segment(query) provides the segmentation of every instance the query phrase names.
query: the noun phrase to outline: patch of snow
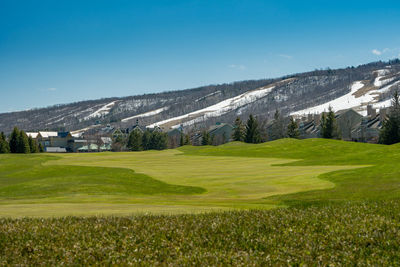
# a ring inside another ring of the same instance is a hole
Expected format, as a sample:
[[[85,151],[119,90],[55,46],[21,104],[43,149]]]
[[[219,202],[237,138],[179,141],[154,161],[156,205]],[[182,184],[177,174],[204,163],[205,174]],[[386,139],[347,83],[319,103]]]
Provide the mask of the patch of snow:
[[[98,127],[102,126],[100,125],[92,125],[90,126],[89,126],[85,128],[73,131],[71,131],[71,135],[74,136],[78,136],[82,135],[85,131]]]
[[[393,80],[394,79],[386,79],[382,81],[382,77],[383,79],[387,73],[388,74],[390,71],[386,69],[376,70],[377,76],[374,81],[374,86],[376,87],[380,87],[384,85]]]
[[[72,134],[70,135],[75,138],[80,138],[83,134],[83,132],[81,132]]]
[[[251,91],[242,94],[235,97],[224,100],[214,105],[186,114],[168,119],[148,125],[149,128],[154,128],[152,127],[163,125],[167,123],[181,120],[186,119],[191,119],[182,125],[190,125],[195,123],[206,119],[212,117],[217,117],[224,114],[246,105],[259,99],[264,97],[270,93],[276,86],[271,86],[269,87],[264,87]],[[172,127],[179,127],[179,125],[175,125]]]
[[[378,102],[376,97],[383,93],[388,92],[390,88],[400,83],[400,81],[395,82],[380,89],[372,90],[365,94],[359,97],[355,97],[354,94],[365,85],[360,81],[354,82],[349,93],[340,97],[320,105],[291,113],[291,115],[295,115],[318,114],[328,110],[330,105],[333,109],[335,111],[352,108],[356,109],[356,111],[363,115],[366,115],[366,104],[372,104],[374,108],[389,107],[391,102],[388,100]]]
[[[58,132],[50,131],[52,132],[48,131],[39,131],[39,133],[43,138],[56,137],[58,136]]]
[[[328,110],[329,106],[331,106],[335,112],[336,111],[356,107],[361,106],[362,104],[371,102],[374,98],[371,94],[367,94],[363,96],[356,98],[353,94],[365,85],[360,81],[356,81],[351,87],[351,91],[345,95],[320,105],[291,113],[291,115],[295,115],[318,114]]]
[[[389,83],[395,79],[396,78],[389,78],[381,80],[386,76],[379,76],[381,77],[377,77],[374,82],[374,86],[376,87],[380,87]]]
[[[396,85],[400,84],[400,81],[398,81],[394,82],[393,84],[391,84],[379,89],[380,90],[376,90],[378,91],[376,92],[383,93],[390,91],[391,87],[395,86]],[[392,78],[391,80],[393,80]]]
[[[373,103],[373,108],[376,109],[387,108],[391,106],[392,104],[392,99],[387,99],[389,100],[383,100],[385,101],[378,102],[374,104]]]
[[[158,114],[164,111],[169,109],[169,107],[163,107],[161,108],[147,112],[122,119],[121,122],[124,122],[137,118],[147,117],[152,116]]]
[[[117,101],[113,101],[105,105],[99,109],[89,115],[84,118],[85,120],[89,119],[103,116],[108,114],[113,106],[114,106]]]

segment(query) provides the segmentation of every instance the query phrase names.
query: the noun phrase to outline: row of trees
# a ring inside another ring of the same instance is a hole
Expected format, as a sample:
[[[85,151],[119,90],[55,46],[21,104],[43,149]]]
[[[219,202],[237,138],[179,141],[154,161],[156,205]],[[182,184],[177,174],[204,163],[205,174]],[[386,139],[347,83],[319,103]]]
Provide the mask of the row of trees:
[[[234,131],[232,137],[233,141],[243,141],[247,143],[259,143],[267,141],[267,130],[260,126],[260,124],[256,118],[252,115],[250,115],[247,121],[246,125],[244,125],[239,117],[236,118]],[[269,127],[269,140],[275,140],[283,138],[294,138],[298,139],[300,136],[299,126],[292,116],[286,124],[284,118],[280,115],[279,111],[275,111],[274,119]],[[340,136],[334,112],[330,106],[329,111],[325,114],[324,112],[322,115],[320,127],[320,134],[322,138],[335,139],[340,138]],[[399,121],[399,127],[400,125],[400,119]]]
[[[246,125],[244,125],[239,117],[236,118],[234,131],[232,137],[234,141],[243,141],[247,143],[259,143],[267,141],[267,132],[265,126],[261,128],[259,121],[252,115],[250,115],[247,121]],[[270,127],[271,137],[269,137],[273,140],[278,139],[286,137],[295,138],[299,138],[299,128],[297,124],[292,117],[290,117],[290,123],[286,126],[283,119],[277,110],[273,121]]]
[[[36,140],[29,136],[29,138],[23,130],[20,130],[15,126],[9,138],[7,138],[3,132],[0,135],[0,153],[21,153],[25,154],[30,153],[38,153],[44,151],[42,144],[38,144]]]
[[[127,142],[127,148],[132,151],[153,150],[162,150],[167,148],[167,134],[159,131],[151,131],[147,130],[144,132],[139,131],[141,130],[134,130],[129,134]]]

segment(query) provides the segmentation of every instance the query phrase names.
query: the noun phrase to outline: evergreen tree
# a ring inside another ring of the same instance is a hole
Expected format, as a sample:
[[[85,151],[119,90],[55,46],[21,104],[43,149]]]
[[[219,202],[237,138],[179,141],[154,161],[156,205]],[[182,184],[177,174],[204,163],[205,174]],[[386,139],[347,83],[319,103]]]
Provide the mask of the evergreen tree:
[[[232,137],[234,141],[244,141],[245,133],[245,128],[240,118],[238,117],[237,117],[234,124],[234,130],[233,135]]]
[[[325,113],[322,115],[321,124],[321,137],[324,138],[330,139],[339,137],[338,134],[337,123],[335,117],[335,115],[331,106],[329,106],[328,114],[326,116]]]
[[[150,149],[161,150],[166,149],[167,147],[167,134],[162,132],[157,131],[153,131],[151,134],[150,145]]]
[[[180,136],[180,144],[178,145],[182,146],[185,145],[184,135],[181,131]]]
[[[254,115],[250,115],[248,120],[247,121],[246,129],[245,142],[248,143],[260,143],[261,141],[260,133],[257,120],[252,116]]]
[[[388,145],[400,142],[400,106],[399,99],[400,97],[397,91],[393,93],[392,102],[392,107],[391,107],[387,118],[383,123],[383,124],[379,137],[379,142],[383,144],[387,144]]]
[[[39,143],[38,148],[40,153],[43,153],[44,152],[44,148],[42,144],[43,143]]]
[[[25,154],[30,153],[30,147],[29,143],[28,138],[24,131],[21,130],[17,140],[17,153],[21,153]]]
[[[33,153],[38,153],[39,151],[38,145],[35,139],[33,139],[30,135],[28,138],[29,148],[30,146],[30,152]]]
[[[6,134],[5,136],[4,132],[1,132],[0,135],[0,139],[7,141]]]
[[[211,139],[209,134],[208,131],[204,130],[202,136],[202,140],[201,144],[204,146],[207,145],[211,145]]]
[[[325,130],[326,119],[326,115],[324,111],[321,116],[320,125],[320,135],[322,138],[322,134],[324,128]]]
[[[142,140],[142,146],[143,150],[150,150],[151,148],[151,134],[149,130],[147,130],[143,133]]]
[[[275,140],[280,139],[285,137],[286,131],[286,130],[284,126],[284,121],[278,110],[277,109],[274,115],[274,119],[272,123],[271,128],[270,138],[271,140]]]
[[[121,135],[116,135],[114,139],[114,142],[117,143],[122,143],[123,141],[123,136]]]
[[[142,138],[143,138],[142,134],[139,130],[135,130],[131,132],[128,138],[128,145],[127,143],[128,148],[132,151],[138,151],[142,150]]]
[[[287,129],[287,136],[290,138],[294,138],[298,139],[300,134],[299,132],[299,128],[297,123],[296,122],[293,117],[290,117],[290,121],[288,126]]]
[[[0,134],[0,154],[7,153],[11,152],[10,151],[9,145],[6,138],[5,134],[2,131]]]
[[[18,151],[18,141],[20,133],[19,129],[16,127],[15,126],[11,134],[9,144],[11,154],[12,153],[17,153]]]

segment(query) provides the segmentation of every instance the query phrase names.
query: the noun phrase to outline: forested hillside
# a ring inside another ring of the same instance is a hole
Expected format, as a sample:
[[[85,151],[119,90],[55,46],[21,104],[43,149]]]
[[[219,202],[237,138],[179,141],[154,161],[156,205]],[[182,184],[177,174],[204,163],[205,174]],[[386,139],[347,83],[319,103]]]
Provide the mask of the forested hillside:
[[[374,104],[378,107],[388,103],[391,92],[399,87],[400,79],[400,60],[395,60],[387,62],[376,62],[360,66],[334,70],[328,69],[290,75],[280,78],[243,81],[217,85],[210,85],[192,89],[118,98],[111,98],[79,102],[24,111],[0,114],[0,130],[9,133],[15,125],[26,131],[43,130],[77,130],[103,127],[108,124],[114,127],[129,127],[136,124],[137,119],[142,126],[152,126],[157,125],[166,129],[182,124],[187,128],[195,127],[200,128],[213,124],[218,121],[233,122],[236,116],[247,117],[250,113],[263,118],[271,118],[277,108],[284,115],[301,111],[308,112],[310,107],[315,107],[351,93],[351,97],[358,98],[357,107],[359,113],[366,109],[366,104]],[[353,92],[355,82],[363,85]],[[367,101],[358,97],[366,97]]]

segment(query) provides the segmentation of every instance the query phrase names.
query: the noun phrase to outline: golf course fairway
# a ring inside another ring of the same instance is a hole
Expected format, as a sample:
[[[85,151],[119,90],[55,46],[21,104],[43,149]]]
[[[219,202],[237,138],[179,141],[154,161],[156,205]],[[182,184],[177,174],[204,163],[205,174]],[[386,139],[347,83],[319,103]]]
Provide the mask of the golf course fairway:
[[[399,183],[398,172],[391,162],[400,156],[395,146],[384,146],[318,139],[301,140],[284,139],[257,145],[234,142],[217,147],[208,146],[200,147],[187,146],[175,149],[161,151],[52,154],[0,155],[0,217],[18,217],[29,216],[33,217],[109,215],[198,213],[236,209],[270,209],[274,207],[330,201],[339,201],[389,198],[398,194],[398,188],[393,182]],[[377,195],[369,183],[375,183],[375,187],[388,188]],[[392,158],[388,161],[379,157],[382,152],[391,154]]]

